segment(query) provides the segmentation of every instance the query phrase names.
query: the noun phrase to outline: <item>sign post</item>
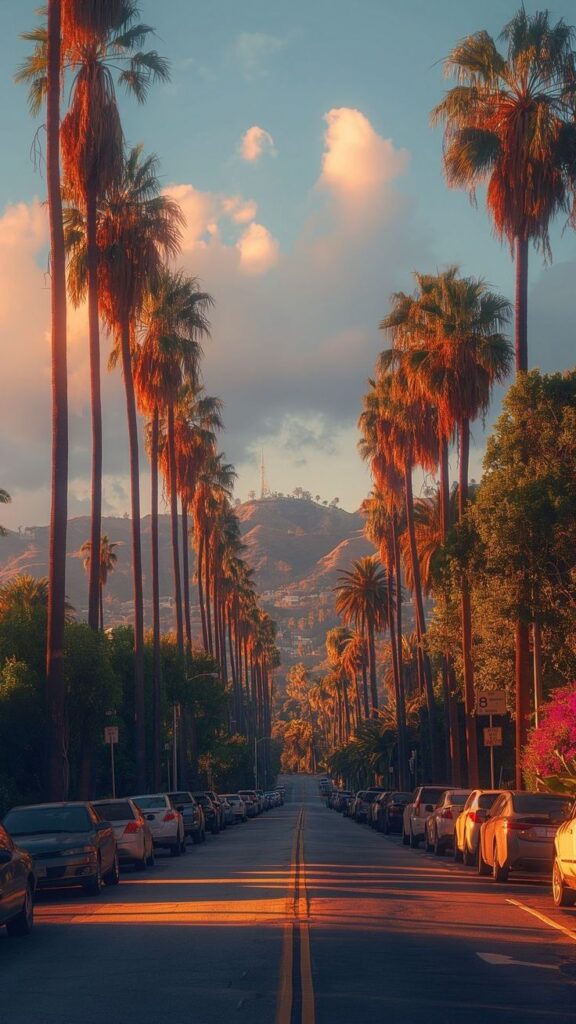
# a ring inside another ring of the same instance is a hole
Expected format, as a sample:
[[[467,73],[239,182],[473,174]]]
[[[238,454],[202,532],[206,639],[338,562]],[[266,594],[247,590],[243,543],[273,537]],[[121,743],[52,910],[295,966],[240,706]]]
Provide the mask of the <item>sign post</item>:
[[[489,716],[489,727],[484,729],[484,745],[490,748],[490,778],[491,788],[495,789],[495,778],[494,747],[502,747],[502,728],[493,726],[493,715],[505,715],[507,711],[505,690],[476,690],[476,714]]]
[[[112,796],[114,800],[116,796],[115,769],[114,748],[118,741],[118,726],[107,726],[104,730],[104,743],[110,746],[111,758]]]
[[[502,731],[501,727],[493,727],[493,715],[489,716],[490,723],[489,727],[484,729],[484,744],[489,747],[490,753],[490,765],[491,787],[493,790],[495,787],[494,752],[494,748],[502,746]]]

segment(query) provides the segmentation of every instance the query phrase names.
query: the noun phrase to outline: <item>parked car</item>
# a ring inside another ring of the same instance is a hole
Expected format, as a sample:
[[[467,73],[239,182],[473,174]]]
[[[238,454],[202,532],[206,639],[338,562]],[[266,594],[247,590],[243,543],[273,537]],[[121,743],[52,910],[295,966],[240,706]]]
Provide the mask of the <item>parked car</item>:
[[[350,793],[348,797],[344,798],[342,802],[342,813],[343,817],[353,817],[355,801],[356,797],[354,793]]]
[[[461,812],[455,821],[453,852],[455,861],[462,862],[468,866],[476,863],[478,854],[478,847],[481,825],[486,819],[487,814],[502,790],[489,790],[475,789],[470,794]]]
[[[200,804],[203,810],[205,821],[205,829],[215,835],[219,834],[220,830],[220,821],[222,815],[220,805],[216,806],[207,791],[196,791],[193,794],[195,801]]]
[[[132,800],[137,804],[149,826],[151,831],[155,848],[166,848],[170,850],[171,856],[178,857],[186,851],[184,824],[183,815],[176,809],[167,793],[133,795]]]
[[[240,790],[239,795],[244,802],[246,809],[247,817],[256,817],[258,813],[258,804],[256,796],[252,791]]]
[[[374,800],[380,793],[385,791],[379,787],[373,787],[369,789],[357,792],[351,809],[351,815],[357,823],[367,822],[371,805]]]
[[[225,827],[235,824],[236,820],[232,807],[226,796],[219,794],[219,799],[223,813]]]
[[[384,794],[382,798],[377,803],[377,815],[376,828],[386,834],[402,832],[403,811],[410,800],[410,794],[396,791]]]
[[[213,791],[206,791],[207,795],[209,796],[217,811],[219,822],[219,826],[220,830],[225,830],[226,825],[224,809],[222,805],[220,797]]]
[[[349,791],[345,790],[338,790],[333,801],[333,808],[339,813],[343,813],[345,805],[353,798],[353,794]]]
[[[235,822],[245,822],[247,819],[247,814],[246,805],[243,799],[237,792],[233,794],[226,794],[225,798],[228,802],[231,808]]]
[[[189,791],[172,791],[167,794],[174,807],[182,814],[184,826],[184,833],[186,838],[190,837],[195,845],[205,842],[206,836],[204,813],[202,808]]]
[[[274,791],[278,794],[279,800],[279,805],[283,805],[285,801],[285,787],[281,786],[277,786]]]
[[[552,876],[552,893],[555,906],[560,907],[573,906],[576,902],[576,803],[574,803],[569,818],[558,827],[554,842],[554,854]]]
[[[448,848],[453,846],[454,838],[454,830],[456,819],[467,800],[470,794],[470,790],[454,789],[449,789],[444,792],[439,802],[427,819],[425,826],[425,843],[427,852],[433,852],[437,856],[444,854]]]
[[[34,893],[36,886],[36,879],[33,860],[30,854],[16,845],[6,829],[0,826],[0,926],[5,926],[9,935],[14,937],[27,935],[32,931],[34,916]]]
[[[133,863],[136,868],[141,870],[154,865],[154,848],[151,830],[141,811],[132,799],[126,798],[94,801],[93,805],[100,817],[111,824],[115,836],[120,863],[126,862]]]
[[[368,811],[367,822],[372,828],[376,829],[378,820],[378,809],[381,802],[388,794],[387,790],[383,792],[378,793],[375,798],[371,803]]]
[[[254,808],[254,815],[260,814],[262,810],[262,806],[258,794],[256,790],[240,790],[239,793],[246,802],[248,797]]]
[[[111,824],[102,820],[90,802],[63,802],[44,804],[18,806],[10,810],[3,820],[4,827],[18,844],[32,856],[38,888],[56,888],[80,885],[88,895],[99,895],[104,884],[117,885],[119,880],[119,861],[116,841]]]
[[[521,870],[534,871],[551,871],[554,859],[554,843],[558,827],[569,817],[573,802],[572,798],[560,795],[528,792],[503,791],[488,813],[487,820],[481,825],[478,861],[478,874],[485,875],[491,873],[496,882],[506,882],[511,871]]]
[[[409,845],[413,848],[417,848],[425,836],[425,826],[427,818],[433,811],[447,787],[443,785],[424,785],[416,788],[409,803],[405,807],[403,814],[402,837],[404,845]]]

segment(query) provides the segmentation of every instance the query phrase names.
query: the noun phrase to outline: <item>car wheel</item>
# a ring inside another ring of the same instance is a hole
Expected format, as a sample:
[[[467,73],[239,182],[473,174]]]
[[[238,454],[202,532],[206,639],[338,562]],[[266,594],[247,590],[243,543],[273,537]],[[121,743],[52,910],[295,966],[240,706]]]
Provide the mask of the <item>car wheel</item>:
[[[181,851],[182,855],[185,855],[187,851],[186,841],[186,837],[184,834],[181,840]]]
[[[170,853],[172,857],[181,857],[181,844],[178,836],[176,840],[170,847]]]
[[[428,832],[429,831],[425,830],[424,841],[424,848],[427,853],[432,853],[434,849],[434,844],[429,839]]]
[[[28,935],[32,932],[34,916],[32,885],[28,884],[25,891],[24,902],[21,911],[13,918],[6,923],[6,928],[7,932],[10,937],[18,937]]]
[[[479,841],[478,850],[478,862],[477,860],[478,874],[481,876],[486,876],[490,875],[491,871],[490,867],[485,861],[483,857],[482,852],[481,844]]]
[[[118,853],[115,851],[112,868],[108,871],[104,877],[105,882],[109,886],[115,886],[119,884],[120,879],[120,875]]]
[[[462,860],[465,866],[469,866],[470,867],[474,865],[475,859],[473,852],[469,850],[469,849],[465,841],[464,849],[462,856]]]
[[[492,876],[495,882],[499,883],[503,883],[507,882],[509,874],[509,868],[500,864],[498,860],[498,855],[496,845],[494,848],[493,859]]]
[[[434,855],[439,857],[443,855],[445,851],[445,845],[441,841],[436,831],[433,847],[433,851]]]
[[[87,895],[96,896],[100,895],[103,887],[103,882],[100,857],[98,856],[95,876],[91,879],[83,884],[83,890]]]
[[[411,825],[410,828],[409,844],[412,849],[418,849],[420,841],[414,834]]]
[[[199,845],[202,841],[202,835],[199,829],[198,831],[193,832],[192,836],[193,844],[195,845]]]
[[[410,842],[410,838],[408,834],[404,831],[404,827],[402,827],[402,843],[404,846],[408,846]]]
[[[155,853],[153,845],[151,845],[150,851],[149,855],[147,859],[147,863],[148,867],[152,867],[151,868],[155,866]]]
[[[142,859],[135,859],[134,863],[134,867],[136,871],[145,871],[148,865],[148,858],[145,854]]]
[[[463,862],[466,863],[465,857],[466,855],[464,851],[464,853],[459,849],[456,837],[455,836],[453,846],[453,858],[455,863],[459,863]]]
[[[553,863],[552,878],[552,894],[555,907],[559,908],[573,906],[576,902],[576,891],[570,889],[565,885],[558,860],[555,858]]]
[[[383,831],[385,835],[391,834],[390,833],[390,826],[389,821],[387,815],[384,819],[383,827]]]

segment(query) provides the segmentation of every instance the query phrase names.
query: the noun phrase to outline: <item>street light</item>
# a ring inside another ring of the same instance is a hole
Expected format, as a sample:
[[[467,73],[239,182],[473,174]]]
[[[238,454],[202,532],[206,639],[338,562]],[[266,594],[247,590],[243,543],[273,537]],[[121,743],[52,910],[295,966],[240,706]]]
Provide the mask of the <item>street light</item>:
[[[259,739],[255,737],[254,742],[254,765],[255,787],[256,791],[258,788],[258,745],[270,739],[271,738],[266,736]]]
[[[178,789],[178,719],[180,711],[180,704],[175,702],[173,706],[173,753],[172,776],[172,786],[174,792]],[[187,682],[192,682],[198,679],[213,678],[220,678],[220,672],[208,672],[206,673],[201,673],[187,679]]]

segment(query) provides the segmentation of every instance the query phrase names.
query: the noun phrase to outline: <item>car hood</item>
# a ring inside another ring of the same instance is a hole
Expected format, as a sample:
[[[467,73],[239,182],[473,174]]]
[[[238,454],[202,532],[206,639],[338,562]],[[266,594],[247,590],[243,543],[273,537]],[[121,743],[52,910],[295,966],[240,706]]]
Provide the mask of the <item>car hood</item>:
[[[88,845],[93,845],[94,840],[91,833],[61,833],[38,836],[17,836],[15,841],[19,847],[27,851],[33,856],[38,857],[44,854],[51,854]]]

